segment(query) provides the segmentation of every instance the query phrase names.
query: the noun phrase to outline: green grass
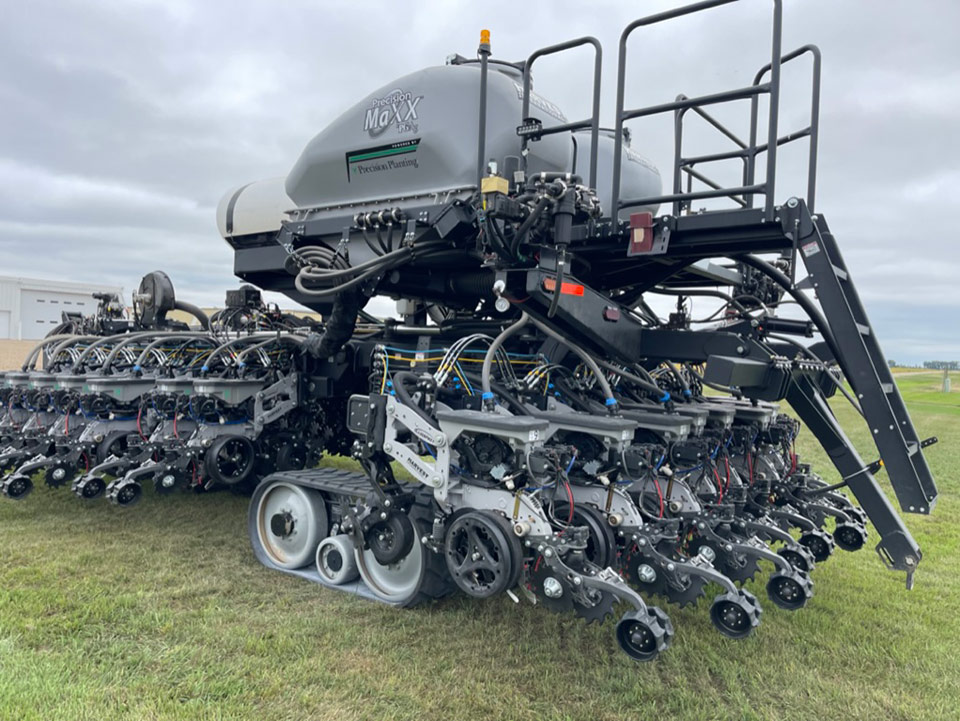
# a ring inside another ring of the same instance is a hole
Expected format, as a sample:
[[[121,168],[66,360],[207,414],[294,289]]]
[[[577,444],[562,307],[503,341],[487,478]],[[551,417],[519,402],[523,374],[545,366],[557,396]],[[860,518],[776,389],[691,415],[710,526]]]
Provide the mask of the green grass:
[[[839,552],[814,572],[815,596],[806,609],[791,614],[765,602],[763,621],[755,636],[739,643],[725,639],[712,629],[705,606],[683,610],[667,607],[677,629],[674,646],[654,664],[633,664],[615,646],[612,621],[593,627],[503,598],[484,602],[455,598],[418,610],[398,611],[264,569],[254,560],[245,535],[246,501],[228,494],[146,499],[127,512],[102,503],[83,508],[70,494],[38,488],[24,503],[0,502],[0,719],[353,719],[655,719],[957,719],[960,708],[960,512],[954,471],[960,464],[960,393],[938,394],[939,374],[903,376],[900,380],[921,436],[939,435],[941,443],[926,452],[942,491],[938,507],[931,517],[909,516],[908,523],[925,554],[912,592],[904,590],[902,575],[887,572],[869,548],[853,554]],[[866,429],[841,399],[836,411],[865,458],[876,457]],[[832,479],[827,458],[808,435],[800,435],[801,454]],[[748,587],[764,601],[761,580]]]

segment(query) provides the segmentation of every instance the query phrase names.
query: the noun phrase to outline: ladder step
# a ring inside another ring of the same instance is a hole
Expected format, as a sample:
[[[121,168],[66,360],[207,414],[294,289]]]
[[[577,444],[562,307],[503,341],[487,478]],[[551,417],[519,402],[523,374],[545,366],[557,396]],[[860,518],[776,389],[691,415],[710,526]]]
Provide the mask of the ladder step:
[[[890,394],[894,392],[894,383],[882,383],[881,386],[882,389],[885,394]]]
[[[916,454],[920,449],[920,444],[916,442],[911,441],[906,444],[907,448],[908,456],[912,456]]]
[[[832,266],[833,271],[839,280],[847,280],[849,276],[847,272],[843,269],[837,266],[833,265]]]
[[[856,323],[856,326],[861,335],[866,337],[870,335],[870,328],[867,324]]]

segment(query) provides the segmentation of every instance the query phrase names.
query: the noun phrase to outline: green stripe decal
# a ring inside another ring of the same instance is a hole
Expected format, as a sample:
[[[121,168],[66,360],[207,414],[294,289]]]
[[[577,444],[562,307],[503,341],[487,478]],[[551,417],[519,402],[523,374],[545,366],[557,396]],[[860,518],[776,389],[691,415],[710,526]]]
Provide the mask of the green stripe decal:
[[[348,162],[352,163],[356,162],[384,157],[394,155],[414,152],[418,149],[416,145],[410,145],[404,147],[392,148],[355,155],[350,156]]]

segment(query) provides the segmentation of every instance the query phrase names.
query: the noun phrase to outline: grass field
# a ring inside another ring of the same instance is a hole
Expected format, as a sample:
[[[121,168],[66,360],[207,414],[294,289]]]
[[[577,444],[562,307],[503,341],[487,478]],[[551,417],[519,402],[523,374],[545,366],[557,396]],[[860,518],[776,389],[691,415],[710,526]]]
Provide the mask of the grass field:
[[[246,539],[246,501],[224,493],[161,499],[148,495],[137,508],[126,512],[103,503],[85,508],[68,493],[39,488],[24,503],[0,502],[0,719],[377,719],[729,719],[957,719],[960,715],[960,505],[955,470],[960,464],[960,393],[940,394],[938,374],[904,375],[900,383],[922,437],[938,435],[942,442],[926,452],[942,493],[933,517],[908,516],[908,524],[925,552],[913,592],[904,591],[902,575],[887,572],[871,549],[838,554],[814,571],[815,596],[806,609],[790,614],[764,601],[763,623],[754,636],[740,643],[723,638],[710,626],[706,606],[683,610],[667,607],[677,629],[674,646],[654,664],[635,664],[616,648],[612,622],[591,626],[502,598],[484,602],[456,598],[410,612],[394,610],[266,570],[254,560]],[[876,457],[867,430],[846,404],[835,403],[838,414],[866,459]],[[825,453],[802,433],[801,455],[833,478]],[[748,587],[765,601],[760,579]]]

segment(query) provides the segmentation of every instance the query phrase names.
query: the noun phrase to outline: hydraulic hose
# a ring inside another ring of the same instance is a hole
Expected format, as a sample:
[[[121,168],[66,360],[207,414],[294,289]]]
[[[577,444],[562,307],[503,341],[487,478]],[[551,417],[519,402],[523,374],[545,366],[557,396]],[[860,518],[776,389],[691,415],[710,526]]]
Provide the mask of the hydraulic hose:
[[[616,413],[617,403],[611,387],[596,360],[582,348],[568,339],[564,338],[550,327],[538,320],[532,319],[536,327],[549,336],[569,348],[584,361],[594,374],[604,394],[605,403],[611,414]]]
[[[90,356],[94,350],[110,343],[118,342],[124,344],[130,341],[154,336],[157,331],[143,331],[135,333],[113,335],[100,338],[89,345],[79,356],[74,366],[74,371],[79,371],[82,365]]]
[[[514,235],[510,250],[513,256],[517,257],[519,246],[526,234],[538,220],[548,205],[554,201],[548,196],[543,196],[534,207],[530,214],[521,224]]]
[[[850,376],[842,365],[842,359],[837,342],[825,318],[819,310],[807,296],[793,286],[788,277],[769,263],[753,255],[745,254],[744,255],[730,256],[732,260],[740,262],[752,267],[766,275],[785,290],[807,314],[816,326],[848,379]]]
[[[269,338],[274,338],[276,334],[268,333],[262,334],[253,334],[230,340],[223,343],[216,347],[210,354],[209,358],[206,360],[202,370],[207,370],[212,362],[216,360],[222,352],[239,343],[243,343],[253,341],[258,341]]]
[[[62,346],[63,342],[69,343],[84,338],[84,336],[79,336],[71,334],[59,334],[49,336],[43,339],[30,351],[21,368],[22,371],[26,371],[33,370],[35,363],[43,348],[53,342],[59,342]]]
[[[124,347],[139,339],[137,338],[128,336],[128,337],[122,339],[113,347],[104,360],[99,370],[104,374],[109,374],[110,368],[113,362]],[[156,332],[150,335],[157,335]]]
[[[246,348],[237,355],[236,361],[238,366],[244,364],[244,359],[247,354],[257,351],[275,342],[280,342],[289,341],[298,346],[302,345],[304,341],[303,337],[290,334],[281,334]]]
[[[483,404],[488,410],[492,410],[494,394],[491,389],[492,363],[497,352],[508,339],[521,331],[532,319],[524,312],[520,319],[499,334],[490,345],[484,357],[481,374],[482,396]]]
[[[138,369],[153,350],[168,339],[172,337],[188,339],[212,339],[207,333],[201,333],[170,332],[166,333],[158,334],[158,337],[147,345],[135,361],[134,368]],[[109,356],[105,365],[111,361]]]
[[[668,367],[679,383],[682,389],[683,395],[685,399],[689,399],[691,396],[690,386],[677,367],[671,360],[665,360],[664,362]]]
[[[597,359],[596,363],[602,367],[623,377],[626,378],[647,392],[656,396],[661,402],[665,402],[670,399],[669,393],[666,392],[654,383],[648,381],[639,376],[624,370],[606,361]]]

